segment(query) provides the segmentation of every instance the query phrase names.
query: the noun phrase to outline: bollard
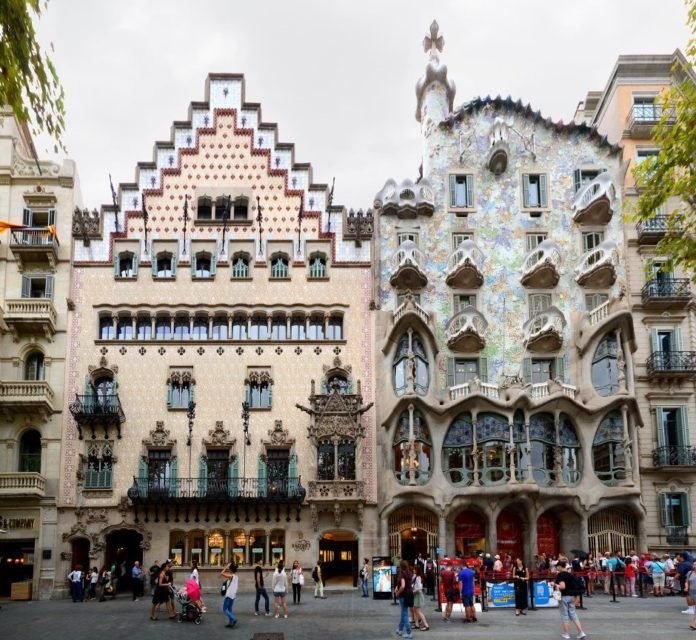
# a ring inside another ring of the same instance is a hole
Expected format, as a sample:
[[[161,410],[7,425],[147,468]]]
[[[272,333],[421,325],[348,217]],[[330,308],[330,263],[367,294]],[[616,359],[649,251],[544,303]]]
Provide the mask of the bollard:
[[[615,603],[617,602],[615,589],[614,578],[614,573],[612,570],[610,577],[610,591],[612,596],[612,600],[610,600],[611,603]]]
[[[530,599],[529,606],[529,611],[536,611],[536,607],[534,597],[534,578],[530,576],[528,581],[529,601]]]
[[[638,581],[639,595],[640,599],[645,597],[643,585],[645,573],[643,573],[639,571],[638,576]]]
[[[481,596],[482,612],[488,612],[488,606],[486,582],[485,575],[481,580]]]

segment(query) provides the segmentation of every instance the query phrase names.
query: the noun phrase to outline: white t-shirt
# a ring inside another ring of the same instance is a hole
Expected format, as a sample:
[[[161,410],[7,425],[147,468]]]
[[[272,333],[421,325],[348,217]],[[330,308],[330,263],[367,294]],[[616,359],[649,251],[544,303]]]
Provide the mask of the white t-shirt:
[[[92,573],[90,582],[92,583],[90,584],[96,584],[98,581],[99,575],[96,571]]]
[[[82,577],[82,572],[78,570],[73,570],[68,576],[68,577],[73,583],[77,583],[81,581]]]
[[[287,575],[284,570],[279,572],[277,568],[273,574],[272,583],[272,589],[273,593],[285,593],[287,590]]]
[[[292,583],[295,584],[299,584],[300,582],[300,576],[302,572],[302,571],[301,567],[297,569],[292,569],[291,573],[292,579]]]
[[[228,586],[225,594],[225,598],[234,599],[236,598],[238,587],[238,576],[235,574],[228,582]]]
[[[194,580],[200,585],[199,573],[197,568],[194,568],[191,573],[190,578]]]

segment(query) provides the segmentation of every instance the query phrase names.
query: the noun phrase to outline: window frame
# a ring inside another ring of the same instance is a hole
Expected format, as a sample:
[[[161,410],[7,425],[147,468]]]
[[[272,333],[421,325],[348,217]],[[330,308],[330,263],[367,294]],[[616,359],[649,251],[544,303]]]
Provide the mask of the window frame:
[[[459,171],[448,174],[448,210],[452,212],[467,214],[476,210],[476,197],[474,172],[469,172]],[[459,192],[457,188],[459,184],[463,184],[464,204],[461,204],[457,196]],[[463,177],[463,181],[458,180]]]
[[[550,210],[550,180],[547,172],[542,171],[528,172],[526,171],[521,173],[521,210],[527,212],[534,214],[539,215],[543,212]],[[538,203],[535,207],[530,204],[531,187],[532,183],[531,178],[533,177],[537,178],[538,184]]]
[[[230,266],[231,272],[231,280],[249,280],[252,278],[251,273],[251,257],[247,254],[242,252],[238,252],[233,254]],[[245,266],[242,270],[240,263]],[[243,271],[244,275],[240,275]]]
[[[290,258],[285,254],[276,254],[270,258],[270,280],[278,281],[283,281],[291,279],[290,270]]]
[[[528,254],[536,250],[540,244],[548,239],[548,233],[543,231],[536,231],[534,232],[527,232],[525,236],[526,250]]]

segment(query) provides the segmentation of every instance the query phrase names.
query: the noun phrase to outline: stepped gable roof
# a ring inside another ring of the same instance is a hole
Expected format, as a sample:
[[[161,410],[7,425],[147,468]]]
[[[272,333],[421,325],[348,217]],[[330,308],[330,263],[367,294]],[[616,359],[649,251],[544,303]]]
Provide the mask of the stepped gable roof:
[[[490,106],[499,109],[504,109],[512,111],[543,125],[559,133],[571,134],[576,132],[588,135],[590,139],[601,147],[607,147],[611,153],[617,154],[621,152],[622,148],[619,144],[611,144],[606,136],[599,133],[596,127],[581,123],[571,122],[567,124],[562,121],[555,122],[550,118],[544,118],[539,110],[535,111],[529,103],[525,104],[520,100],[514,101],[510,96],[503,98],[499,95],[493,99],[489,96],[483,98],[477,97],[462,105],[457,109],[444,121],[439,126],[452,128],[456,122],[460,122],[464,117]]]

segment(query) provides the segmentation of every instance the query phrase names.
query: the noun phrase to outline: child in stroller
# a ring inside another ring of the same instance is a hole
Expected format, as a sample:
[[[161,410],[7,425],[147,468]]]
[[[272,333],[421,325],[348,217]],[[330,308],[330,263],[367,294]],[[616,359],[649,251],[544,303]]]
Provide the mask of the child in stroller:
[[[177,590],[172,587],[176,601],[181,605],[181,609],[177,617],[178,622],[182,622],[189,621],[199,625],[202,621],[202,615],[206,610],[201,598],[200,587],[194,579],[188,579],[185,586]]]

